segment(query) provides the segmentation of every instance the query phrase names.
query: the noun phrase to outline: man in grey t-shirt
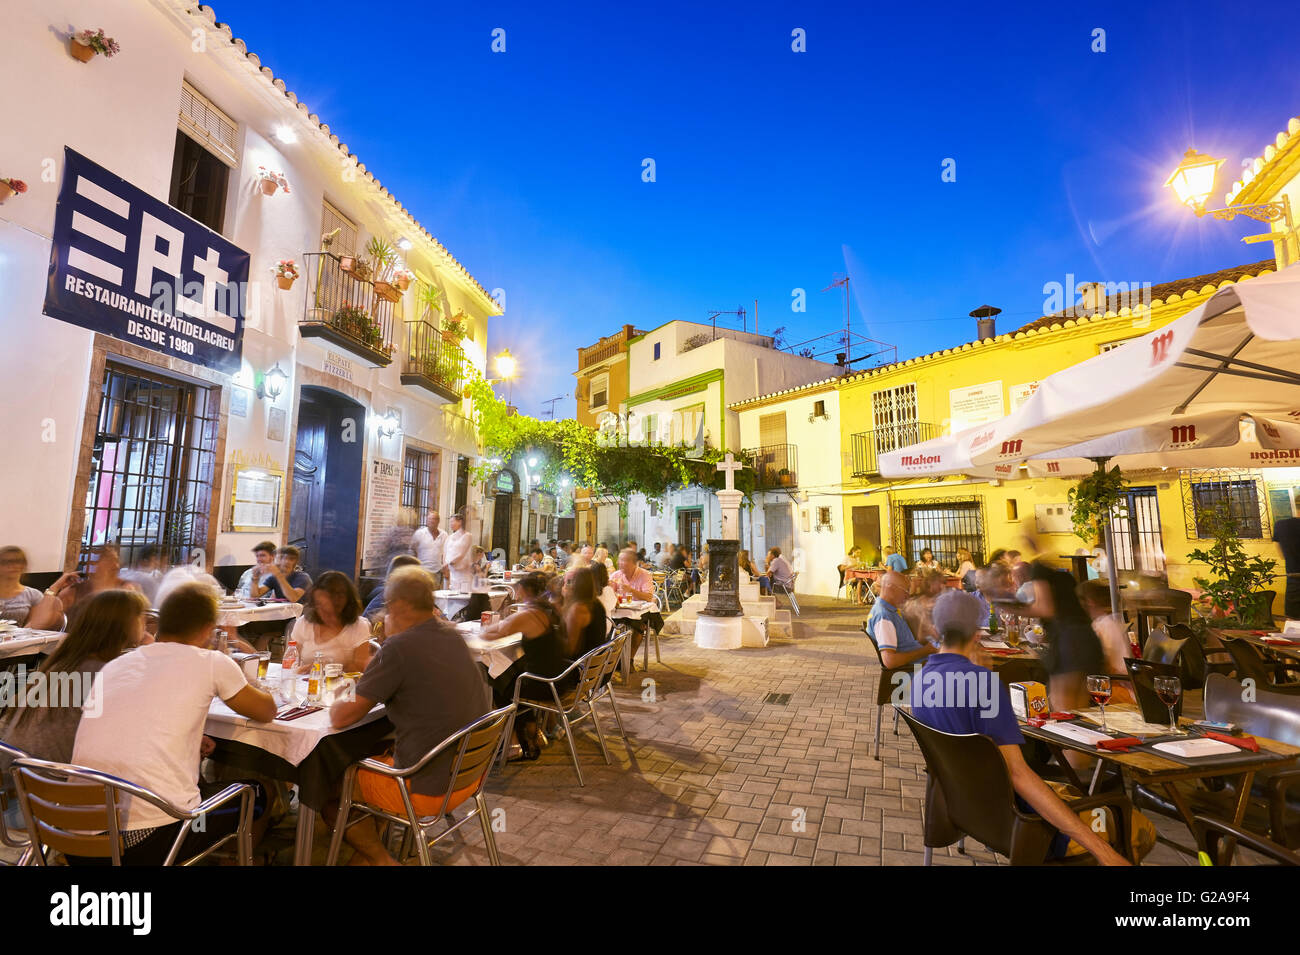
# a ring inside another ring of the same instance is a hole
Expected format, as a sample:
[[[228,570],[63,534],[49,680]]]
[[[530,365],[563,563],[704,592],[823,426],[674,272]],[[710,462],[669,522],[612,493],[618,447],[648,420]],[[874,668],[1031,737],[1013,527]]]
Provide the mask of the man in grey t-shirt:
[[[490,696],[482,668],[476,664],[459,632],[434,617],[432,576],[420,567],[400,567],[385,582],[385,632],[391,634],[370,662],[356,688],[355,699],[336,703],[331,710],[331,723],[337,730],[357,722],[381,702],[397,732],[393,766],[411,766],[443,740],[489,712]],[[431,762],[410,784],[412,794],[436,798],[423,801],[436,813],[438,800],[447,790],[454,752]],[[348,829],[347,841],[372,864],[393,864],[372,822],[366,821]],[[389,787],[400,803],[395,781],[372,773],[358,783],[367,802]]]

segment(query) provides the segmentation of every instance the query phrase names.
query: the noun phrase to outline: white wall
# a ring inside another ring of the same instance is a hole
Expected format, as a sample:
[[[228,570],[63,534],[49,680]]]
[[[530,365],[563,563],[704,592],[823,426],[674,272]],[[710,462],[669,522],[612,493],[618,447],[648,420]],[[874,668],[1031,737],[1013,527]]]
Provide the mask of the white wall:
[[[7,5],[0,37],[0,87],[9,90],[0,145],[0,175],[25,179],[30,191],[0,208],[0,336],[13,347],[0,348],[0,372],[8,398],[0,423],[0,442],[21,466],[0,469],[0,496],[26,505],[9,509],[3,541],[27,548],[33,571],[61,568],[70,512],[82,504],[72,498],[88,390],[92,332],[40,315],[65,144],[161,200],[168,196],[182,78],[188,80],[239,124],[239,166],[231,171],[224,235],[250,254],[250,306],[243,339],[243,368],[228,383],[252,385],[255,375],[278,363],[291,377],[276,405],[289,414],[285,440],[271,441],[266,426],[272,403],[250,396],[248,417],[228,419],[225,464],[234,451],[268,456],[291,474],[297,367],[322,368],[324,348],[297,335],[308,282],[300,280],[291,291],[279,291],[270,272],[276,261],[319,249],[323,197],[359,224],[362,244],[373,233],[391,241],[402,234],[416,243],[405,259],[444,287],[451,310],[469,315],[472,339],[465,342],[467,355],[482,370],[488,317],[499,310],[363,175],[345,176],[344,156],[307,117],[267,83],[243,54],[201,16],[169,0],[50,0]],[[399,408],[406,433],[443,449],[441,503],[444,513],[453,503],[456,454],[475,455],[475,437],[461,401],[447,405],[399,382],[403,330],[394,329],[398,355],[388,368],[372,371],[356,359],[352,384],[369,394],[372,417]],[[121,44],[121,54],[80,64],[67,53],[67,32],[86,26],[101,26]],[[287,513],[275,534],[219,534],[215,562],[244,564],[256,539],[286,536]],[[365,428],[366,457],[402,458],[402,435],[380,443],[372,419]],[[258,165],[284,170],[292,191],[267,197],[256,186]],[[288,146],[270,137],[283,124],[295,130],[299,140]],[[192,29],[207,28],[205,49],[194,51]],[[228,503],[228,486],[213,491]],[[417,308],[408,291],[407,316]]]

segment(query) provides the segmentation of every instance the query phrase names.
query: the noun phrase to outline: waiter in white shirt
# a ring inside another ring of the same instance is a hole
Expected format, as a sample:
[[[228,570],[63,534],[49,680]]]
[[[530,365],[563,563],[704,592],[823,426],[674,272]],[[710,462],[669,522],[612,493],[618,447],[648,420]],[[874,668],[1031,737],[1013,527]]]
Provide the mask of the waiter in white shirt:
[[[471,552],[473,545],[471,536],[465,528],[463,514],[455,513],[450,520],[452,532],[445,545],[445,566],[449,579],[449,589],[468,593],[473,587],[473,577]]]
[[[411,543],[412,552],[420,561],[423,568],[433,574],[438,587],[442,587],[442,576],[445,550],[448,539],[447,533],[439,528],[440,516],[436,510],[430,510],[426,517],[426,523],[415,531]]]

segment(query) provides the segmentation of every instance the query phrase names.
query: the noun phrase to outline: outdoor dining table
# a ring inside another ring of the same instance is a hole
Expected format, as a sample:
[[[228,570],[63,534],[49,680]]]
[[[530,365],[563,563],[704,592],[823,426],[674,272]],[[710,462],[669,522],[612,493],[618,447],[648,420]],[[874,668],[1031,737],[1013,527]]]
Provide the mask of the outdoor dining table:
[[[290,721],[258,722],[236,714],[218,698],[211,703],[203,732],[217,743],[212,759],[234,768],[254,771],[266,777],[298,785],[298,812],[294,858],[294,865],[310,865],[317,813],[337,794],[339,783],[348,765],[380,751],[393,730],[382,705],[375,707],[357,723],[338,731],[331,727],[328,707]],[[280,665],[271,663],[267,676],[268,682],[278,686]],[[300,678],[298,700],[305,700],[305,676]]]
[[[1129,775],[1134,782],[1152,789],[1162,788],[1202,850],[1192,810],[1185,796],[1179,791],[1177,783],[1184,780],[1237,777],[1237,798],[1229,822],[1239,827],[1244,819],[1251,792],[1252,783],[1257,772],[1287,768],[1300,761],[1300,748],[1259,736],[1254,737],[1261,749],[1257,755],[1246,750],[1222,756],[1207,756],[1185,762],[1145,749],[1133,748],[1128,752],[1106,750],[1058,735],[1050,729],[1052,723],[1036,728],[1021,720],[1021,730],[1024,735],[1045,744],[1072,784],[1091,795],[1099,784],[1105,768],[1109,766]],[[1086,787],[1065,757],[1066,750],[1085,753],[1098,759],[1091,782]],[[1117,717],[1140,720],[1140,712],[1134,704],[1111,704],[1106,707],[1107,718],[1113,721]],[[1145,733],[1135,734],[1147,744],[1160,742],[1172,738],[1158,733],[1158,727],[1151,727],[1152,736]],[[1091,721],[1093,710],[1076,710],[1076,714]],[[1185,727],[1192,721],[1180,719],[1180,725]],[[1088,724],[1087,729],[1100,728]]]
[[[61,643],[66,634],[58,631],[37,630],[28,628],[9,628],[0,631],[0,659],[40,654],[53,649]]]
[[[858,568],[845,568],[844,577],[846,585],[855,580],[863,580],[871,590],[873,601],[877,594],[878,581],[889,569],[885,567],[860,567]],[[858,603],[865,603],[859,595]]]
[[[522,633],[516,633],[493,640],[486,640],[480,637],[481,623],[477,621],[467,621],[456,624],[457,630],[461,633],[472,656],[486,667],[490,677],[495,678],[505,671],[516,660],[522,655]]]
[[[236,606],[232,603],[221,602],[218,606],[218,626],[225,628],[235,628],[251,623],[295,619],[303,613],[304,607],[301,603],[286,601],[273,601],[260,604],[255,601],[243,601],[241,606]]]
[[[628,601],[617,605],[610,615],[613,620],[626,619],[641,620],[646,613],[653,612],[656,608],[656,603],[649,601]],[[626,640],[623,646],[622,661],[624,674],[630,676],[632,672],[632,640]],[[643,669],[648,670],[648,660],[650,640],[648,633],[643,641],[645,650],[644,655]]]
[[[1287,634],[1271,632],[1221,629],[1214,629],[1213,634],[1220,639],[1234,639],[1249,643],[1264,651],[1270,651],[1295,660],[1300,660],[1300,633]]]

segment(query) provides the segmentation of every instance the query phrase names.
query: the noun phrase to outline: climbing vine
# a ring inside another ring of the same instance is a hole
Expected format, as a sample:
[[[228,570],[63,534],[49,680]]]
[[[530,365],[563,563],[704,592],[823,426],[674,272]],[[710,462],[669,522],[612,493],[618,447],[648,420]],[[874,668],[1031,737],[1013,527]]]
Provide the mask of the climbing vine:
[[[714,448],[697,449],[681,445],[636,445],[627,443],[625,436],[607,436],[572,419],[545,421],[511,412],[484,378],[476,376],[466,384],[473,403],[475,424],[485,460],[473,470],[475,479],[486,480],[499,469],[493,458],[504,462],[523,452],[537,456],[541,487],[558,496],[566,494],[565,479],[595,495],[619,498],[624,508],[630,496],[640,493],[651,499],[660,499],[671,490],[690,485],[724,488],[724,475],[714,467],[725,455]],[[750,497],[754,488],[754,471],[747,469],[736,472],[734,486]]]

